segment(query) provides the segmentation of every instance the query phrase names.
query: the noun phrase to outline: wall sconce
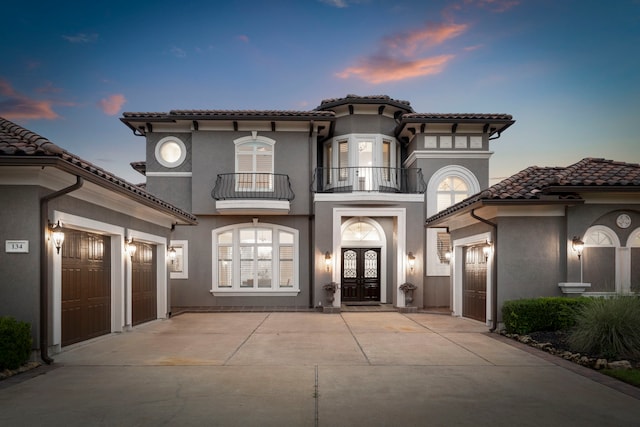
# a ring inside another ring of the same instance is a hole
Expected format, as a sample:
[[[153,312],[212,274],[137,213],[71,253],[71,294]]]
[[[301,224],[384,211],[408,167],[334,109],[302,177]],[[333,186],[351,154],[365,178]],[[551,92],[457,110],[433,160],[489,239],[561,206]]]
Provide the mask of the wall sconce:
[[[580,283],[583,283],[583,261],[581,257],[582,254],[584,249],[584,241],[582,241],[579,237],[575,236],[574,236],[572,240],[572,248],[577,254],[578,258],[580,262]]]
[[[57,251],[57,255],[59,253],[65,238],[64,232],[62,232],[62,226],[59,219],[56,224],[50,224],[51,235],[51,239]]]
[[[485,262],[488,261],[489,256],[491,255],[492,249],[492,245],[491,241],[487,240],[485,246],[483,246],[483,253],[485,258]]]
[[[452,252],[451,250],[447,250],[449,251],[445,252],[445,258],[447,263],[449,263],[451,260],[452,256]]]
[[[332,256],[330,252],[326,250],[325,255],[325,261],[326,271],[329,273],[332,262]]]
[[[137,248],[135,244],[133,242],[133,238],[129,238],[125,246],[126,253],[132,258],[136,252]]]
[[[413,272],[415,264],[415,257],[412,252],[409,252],[407,256],[408,262],[411,272]]]
[[[581,256],[584,249],[584,243],[580,238],[576,236],[577,237],[573,237],[572,242],[572,248],[577,254],[579,261],[581,258]]]
[[[171,264],[174,264],[177,255],[174,247],[169,247],[168,254]]]

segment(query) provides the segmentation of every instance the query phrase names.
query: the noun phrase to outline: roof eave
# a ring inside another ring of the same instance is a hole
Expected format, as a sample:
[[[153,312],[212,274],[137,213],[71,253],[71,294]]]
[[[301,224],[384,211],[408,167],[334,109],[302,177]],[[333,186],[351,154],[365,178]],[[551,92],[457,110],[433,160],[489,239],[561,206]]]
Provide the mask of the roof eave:
[[[143,205],[161,211],[165,214],[173,217],[184,224],[193,225],[197,225],[197,220],[190,215],[186,215],[161,204],[156,203],[140,194],[138,194],[115,182],[90,172],[61,158],[54,156],[20,156],[6,157],[0,156],[0,166],[48,166],[55,167],[74,176],[79,176],[88,181],[114,192]]]

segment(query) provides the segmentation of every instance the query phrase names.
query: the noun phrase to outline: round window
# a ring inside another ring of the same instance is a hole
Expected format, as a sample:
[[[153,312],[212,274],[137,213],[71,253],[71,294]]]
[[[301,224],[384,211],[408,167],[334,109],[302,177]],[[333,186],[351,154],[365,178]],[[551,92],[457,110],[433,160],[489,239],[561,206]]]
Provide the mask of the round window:
[[[165,137],[158,142],[155,149],[155,155],[158,162],[163,166],[170,168],[174,168],[182,164],[186,156],[186,148],[184,144],[180,139],[173,137]]]

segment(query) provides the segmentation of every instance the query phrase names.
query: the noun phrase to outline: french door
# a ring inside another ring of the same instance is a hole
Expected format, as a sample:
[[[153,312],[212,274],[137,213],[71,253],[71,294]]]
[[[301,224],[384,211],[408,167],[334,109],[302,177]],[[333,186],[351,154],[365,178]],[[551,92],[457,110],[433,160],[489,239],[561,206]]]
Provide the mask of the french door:
[[[380,248],[343,248],[341,256],[341,269],[342,273],[341,288],[341,298],[342,302],[380,301]]]

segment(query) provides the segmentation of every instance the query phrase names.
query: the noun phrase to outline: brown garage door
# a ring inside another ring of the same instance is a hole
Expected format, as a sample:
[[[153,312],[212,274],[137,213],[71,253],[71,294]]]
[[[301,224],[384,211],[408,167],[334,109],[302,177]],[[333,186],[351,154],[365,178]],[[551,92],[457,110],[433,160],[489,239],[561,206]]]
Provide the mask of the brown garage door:
[[[482,321],[486,321],[486,295],[487,265],[482,246],[464,247],[464,255],[463,292],[463,316]]]
[[[111,332],[110,322],[111,318],[110,253],[110,241],[108,237],[80,231],[65,229],[65,239],[62,249],[62,296],[61,300],[62,342],[63,346],[79,342]]]
[[[134,242],[137,248],[132,260],[132,323],[135,325],[152,320],[157,319],[157,288],[156,277],[157,273],[156,264],[156,247],[151,245],[139,242]]]

